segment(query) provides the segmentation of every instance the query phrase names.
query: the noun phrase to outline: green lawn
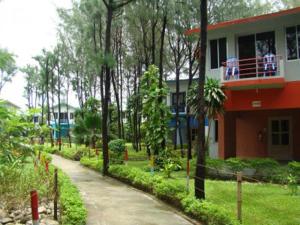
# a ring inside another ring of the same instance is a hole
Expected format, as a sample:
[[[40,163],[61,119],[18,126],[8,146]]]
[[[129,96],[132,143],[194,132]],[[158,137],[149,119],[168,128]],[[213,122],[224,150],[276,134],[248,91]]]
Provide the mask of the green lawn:
[[[250,225],[300,225],[300,195],[294,196],[290,195],[288,189],[284,186],[272,184],[260,183],[254,183],[244,182],[242,186],[243,205],[242,208],[243,224]],[[223,206],[232,216],[236,216],[236,182],[232,181],[225,181],[207,180],[205,185],[206,189],[206,198],[213,203]],[[176,179],[185,185],[186,183],[186,178],[185,171],[172,172],[172,180]],[[138,162],[129,161],[127,166],[138,167],[144,170],[148,170],[148,161],[136,161]],[[194,184],[193,180],[190,180],[190,186],[191,194],[193,194]],[[156,174],[164,175],[161,172],[156,172]]]

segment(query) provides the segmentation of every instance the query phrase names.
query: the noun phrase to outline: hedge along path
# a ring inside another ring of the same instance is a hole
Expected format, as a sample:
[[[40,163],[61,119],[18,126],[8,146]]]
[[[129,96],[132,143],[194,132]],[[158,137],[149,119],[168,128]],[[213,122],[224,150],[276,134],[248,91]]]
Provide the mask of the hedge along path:
[[[196,223],[160,201],[156,199],[152,196],[130,187],[120,182],[108,177],[104,177],[99,173],[93,171],[83,167],[77,162],[65,159],[57,155],[53,155],[52,163],[59,168],[61,168],[71,179],[78,188],[79,188],[88,212],[87,225],[171,225],[185,225],[196,224]]]

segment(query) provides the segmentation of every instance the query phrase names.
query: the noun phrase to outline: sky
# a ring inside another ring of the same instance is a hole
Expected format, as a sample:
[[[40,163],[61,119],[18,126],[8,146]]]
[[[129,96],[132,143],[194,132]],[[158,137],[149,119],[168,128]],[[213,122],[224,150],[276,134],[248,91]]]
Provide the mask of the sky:
[[[22,67],[28,64],[36,63],[32,58],[32,57],[39,54],[43,48],[50,49],[55,46],[56,40],[56,29],[59,19],[56,11],[56,7],[71,8],[71,0],[0,0],[0,47],[6,49],[16,55],[16,62],[18,67]],[[18,72],[11,82],[5,85],[0,95],[0,98],[8,100],[23,108],[23,110],[26,106],[26,100],[23,96],[25,83],[24,74]],[[73,105],[78,104],[74,102]]]

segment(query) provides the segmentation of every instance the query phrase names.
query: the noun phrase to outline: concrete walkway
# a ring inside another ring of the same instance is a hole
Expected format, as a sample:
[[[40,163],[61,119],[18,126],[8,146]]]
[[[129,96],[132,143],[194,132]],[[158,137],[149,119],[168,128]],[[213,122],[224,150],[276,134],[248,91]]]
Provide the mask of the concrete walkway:
[[[170,207],[151,196],[115,180],[111,178],[101,176],[100,174],[83,167],[77,162],[71,161],[55,155],[53,155],[53,164],[64,171],[69,176],[80,191],[88,211],[87,225],[189,225],[193,223]]]

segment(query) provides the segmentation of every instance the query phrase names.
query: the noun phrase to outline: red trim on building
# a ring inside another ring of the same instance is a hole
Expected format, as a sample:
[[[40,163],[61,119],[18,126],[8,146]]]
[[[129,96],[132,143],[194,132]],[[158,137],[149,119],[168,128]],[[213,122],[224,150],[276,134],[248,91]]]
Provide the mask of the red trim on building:
[[[239,19],[228,21],[223,22],[215,24],[209,25],[208,25],[207,29],[210,30],[214,30],[222,28],[227,27],[234,25],[241,24],[251,23],[264,20],[273,19],[277,17],[285,16],[286,15],[290,15],[298,13],[300,13],[300,7],[296,7],[296,8],[286,10],[273,13],[256,16],[252,17]],[[190,35],[196,33],[200,33],[200,28],[196,28],[188,30],[185,33],[185,35]]]
[[[227,90],[225,91],[227,98],[225,105],[225,111],[243,111],[247,110],[251,111],[256,110],[286,109],[291,109],[296,108],[300,109],[300,81],[294,81],[292,82],[286,82],[285,86],[282,88],[259,89],[245,90]]]
[[[227,89],[231,89],[243,87],[256,87],[258,88],[268,86],[272,87],[273,86],[282,86],[282,88],[285,84],[286,83],[284,78],[269,78],[265,79],[255,79],[251,80],[243,79],[235,81],[227,81],[223,83],[222,84],[223,87]]]

